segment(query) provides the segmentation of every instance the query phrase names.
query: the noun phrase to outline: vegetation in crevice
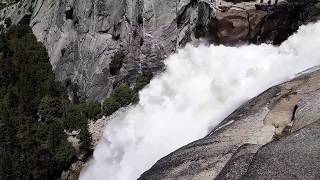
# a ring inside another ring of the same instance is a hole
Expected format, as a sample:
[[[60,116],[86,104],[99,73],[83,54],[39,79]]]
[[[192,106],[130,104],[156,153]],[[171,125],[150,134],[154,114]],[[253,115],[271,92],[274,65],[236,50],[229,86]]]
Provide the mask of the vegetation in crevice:
[[[281,133],[275,133],[273,136],[273,140],[278,141],[283,138],[286,137],[291,134],[291,126],[286,126],[282,131]]]
[[[125,57],[125,55],[123,51],[118,51],[111,57],[111,61],[109,65],[109,70],[111,75],[117,75],[121,68],[123,64],[123,60]]]
[[[145,87],[151,80],[153,76],[151,72],[146,72],[144,73],[143,73],[139,76],[136,79],[134,87],[132,88],[127,84],[123,84],[115,88],[110,96],[111,97],[106,98],[103,103],[102,112],[103,115],[108,116],[110,115],[119,109],[119,108],[127,106],[132,103],[134,104],[138,102],[139,100],[139,94],[138,96],[139,91]]]

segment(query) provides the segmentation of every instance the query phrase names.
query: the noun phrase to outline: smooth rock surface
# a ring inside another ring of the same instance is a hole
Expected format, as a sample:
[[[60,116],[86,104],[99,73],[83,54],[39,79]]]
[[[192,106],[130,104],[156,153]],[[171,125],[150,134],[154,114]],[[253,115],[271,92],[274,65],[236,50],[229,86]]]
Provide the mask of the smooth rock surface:
[[[234,154],[216,178],[216,179],[223,180],[240,180],[245,173],[246,173],[248,168],[251,163],[254,156],[260,147],[259,145],[246,144],[242,146],[234,153]],[[236,171],[232,169],[237,169]]]
[[[242,179],[247,180],[267,180],[272,179],[293,180],[297,179],[314,180],[318,180],[320,176],[320,121],[317,121],[316,123],[309,126],[296,132],[289,136],[280,140],[281,141],[275,141],[265,146],[259,150],[253,159],[253,161],[248,169],[248,172],[244,175]]]

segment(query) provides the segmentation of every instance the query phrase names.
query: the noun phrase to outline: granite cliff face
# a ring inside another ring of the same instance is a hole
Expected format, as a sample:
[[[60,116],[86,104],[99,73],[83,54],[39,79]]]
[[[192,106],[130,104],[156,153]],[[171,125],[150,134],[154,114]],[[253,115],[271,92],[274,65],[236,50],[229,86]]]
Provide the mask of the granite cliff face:
[[[271,88],[255,98],[246,103],[228,117],[208,135],[202,139],[189,144],[181,148],[158,161],[151,169],[147,171],[139,178],[140,180],[175,179],[197,179],[201,180],[214,179],[319,179],[320,155],[319,156],[320,145],[319,138],[320,134],[319,127],[319,106],[320,70],[314,72],[302,75],[294,80]]]
[[[280,2],[278,5],[267,8],[263,5],[257,5],[255,1],[247,2],[243,5],[242,1],[232,2],[218,1],[214,3],[204,0],[130,0],[34,0],[23,0],[0,11],[0,20],[3,25],[5,19],[10,17],[13,25],[22,22],[29,23],[39,41],[43,42],[48,51],[51,63],[55,71],[57,79],[61,81],[69,79],[78,84],[81,94],[88,99],[101,101],[108,95],[117,84],[125,82],[134,83],[136,77],[144,71],[156,73],[164,69],[162,60],[190,41],[196,44],[202,39],[210,43],[235,44],[251,42],[256,43],[266,42],[278,44],[284,40],[298,28],[301,24],[316,20],[319,13],[316,0]],[[123,62],[120,70],[115,73],[110,73],[110,62],[116,52],[121,52],[123,56]]]
[[[215,4],[204,0],[45,0],[23,0],[0,11],[1,30],[13,24],[22,23],[29,23],[36,37],[46,46],[57,80],[61,81],[69,79],[78,84],[82,95],[88,99],[101,101],[110,94],[113,88],[124,81],[134,83],[137,76],[146,70],[156,73],[164,69],[162,60],[178,49],[184,46],[189,42],[196,44],[201,42],[231,45],[246,43],[265,43],[279,44],[294,32],[300,25],[318,20],[320,16],[320,2],[316,0],[297,0],[279,1],[279,5],[269,7],[264,4],[258,4],[254,1],[245,2],[241,0],[233,1],[219,1]],[[316,71],[270,89],[241,107],[231,115],[207,136],[176,151],[160,160],[148,171],[143,174],[140,179],[248,179],[319,179],[319,149],[319,97],[320,71]],[[117,52],[123,53],[123,64],[116,73],[110,73],[110,62]]]
[[[210,20],[214,16],[212,11],[207,3],[188,0],[182,1],[177,1],[165,0],[161,1],[149,0],[135,0],[131,1],[123,0],[72,0],[68,1],[56,0],[42,0],[32,1],[26,0],[11,6],[1,11],[2,20],[6,17],[11,17],[13,24],[18,23],[24,16],[30,16],[30,25],[38,39],[46,45],[52,66],[55,70],[57,79],[62,80],[69,79],[78,84],[83,95],[90,99],[101,100],[112,91],[113,86],[124,81],[133,81],[136,76],[143,71],[159,72],[163,67],[162,60],[187,42],[191,41],[191,35],[192,31],[196,25],[206,27]],[[112,56],[120,50],[124,55],[123,65],[118,73],[114,75],[110,74],[109,67]],[[198,17],[201,11],[201,18]]]

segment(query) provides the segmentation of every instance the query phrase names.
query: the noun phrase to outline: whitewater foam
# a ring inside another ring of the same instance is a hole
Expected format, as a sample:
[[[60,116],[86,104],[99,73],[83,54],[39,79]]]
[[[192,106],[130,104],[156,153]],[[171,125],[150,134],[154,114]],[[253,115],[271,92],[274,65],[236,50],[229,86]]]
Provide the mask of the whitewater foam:
[[[293,35],[279,47],[264,44],[260,45],[250,45],[238,47],[213,46],[187,47],[170,56],[165,62],[167,70],[152,80],[149,86],[141,91],[139,104],[130,108],[124,115],[112,120],[105,131],[104,138],[96,148],[94,153],[94,157],[89,166],[81,174],[80,180],[131,180],[136,179],[162,157],[187,144],[204,136],[209,132],[210,128],[215,126],[240,105],[270,87],[284,81],[291,79],[298,73],[304,70],[320,64],[320,23],[300,27],[298,34]]]

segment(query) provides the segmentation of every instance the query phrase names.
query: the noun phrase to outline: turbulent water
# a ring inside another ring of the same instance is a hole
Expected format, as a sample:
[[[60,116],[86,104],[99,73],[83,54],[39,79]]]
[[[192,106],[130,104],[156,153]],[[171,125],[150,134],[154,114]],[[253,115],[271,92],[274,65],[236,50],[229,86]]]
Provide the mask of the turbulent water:
[[[240,105],[270,87],[274,85],[294,77],[297,73],[314,66],[320,64],[320,23],[301,27],[297,34],[293,35],[279,47],[268,45],[250,45],[238,47],[212,46],[206,46],[194,47],[188,46],[166,60],[166,71],[151,81],[150,85],[140,92],[140,103],[129,109],[126,113],[112,121],[105,131],[103,139],[95,150],[94,157],[88,168],[81,173],[81,180],[131,180],[136,179],[162,157],[182,146],[206,135],[211,128],[215,126]]]

